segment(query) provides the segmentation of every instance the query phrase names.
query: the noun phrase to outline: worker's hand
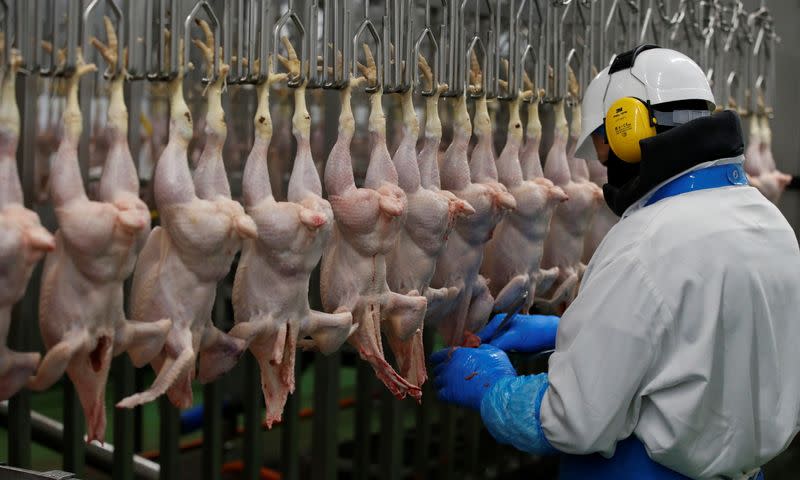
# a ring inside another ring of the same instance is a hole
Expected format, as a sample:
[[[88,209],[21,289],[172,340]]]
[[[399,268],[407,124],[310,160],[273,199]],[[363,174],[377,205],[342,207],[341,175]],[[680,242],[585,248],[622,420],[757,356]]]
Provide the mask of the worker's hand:
[[[479,410],[484,395],[500,378],[517,375],[505,352],[490,345],[482,345],[478,348],[472,348],[460,347],[444,349],[434,353],[430,359],[433,364],[434,383],[439,399],[443,401]]]
[[[554,348],[559,319],[557,316],[541,315],[529,315],[517,314],[504,328],[502,332],[497,333],[497,329],[505,318],[507,314],[496,314],[488,324],[476,334],[483,342],[492,345],[504,351],[510,351],[526,353],[539,353]]]

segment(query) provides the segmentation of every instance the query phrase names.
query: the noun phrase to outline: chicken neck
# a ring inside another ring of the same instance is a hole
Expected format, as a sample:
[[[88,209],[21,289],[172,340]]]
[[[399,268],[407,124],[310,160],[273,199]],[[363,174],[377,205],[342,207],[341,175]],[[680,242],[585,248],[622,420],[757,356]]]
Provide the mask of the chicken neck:
[[[526,129],[525,142],[520,158],[521,165],[523,176],[526,180],[531,180],[542,177],[543,173],[539,151],[542,134],[542,126],[539,114],[539,107],[543,92],[528,105],[528,116]]]
[[[519,153],[523,137],[522,126],[519,109],[522,98],[518,96],[509,103],[509,118],[506,144],[497,161],[498,180],[505,186],[510,188],[521,184],[523,180],[519,157]]]
[[[245,206],[249,208],[254,206],[264,199],[272,196],[269,171],[267,162],[268,152],[272,137],[273,129],[269,106],[269,96],[271,83],[269,78],[257,86],[258,103],[254,119],[254,143],[246,162],[243,174],[243,197]]]
[[[476,100],[475,107],[475,118],[474,133],[477,138],[477,143],[470,159],[470,171],[472,181],[476,183],[497,182],[497,175],[492,134],[491,118],[488,111],[487,99],[484,94]]]
[[[437,157],[442,135],[442,127],[439,115],[438,105],[441,89],[435,89],[433,94],[427,97],[425,101],[426,109],[426,118],[423,147],[418,157],[418,161],[421,178],[421,183],[424,188],[437,190],[441,188],[440,176]]]
[[[193,177],[197,196],[204,199],[212,200],[219,195],[230,198],[230,188],[225,170],[222,154],[222,150],[227,136],[227,127],[224,116],[221,99],[223,91],[225,78],[229,70],[229,66],[221,64],[215,81],[208,87],[207,98],[207,108],[204,132],[206,136],[206,141],[202,152],[198,160]]]
[[[467,157],[467,150],[472,133],[472,125],[468,114],[466,102],[466,93],[463,93],[456,101],[453,114],[454,120],[453,138],[445,153],[441,166],[441,182],[442,188],[452,191],[464,190],[471,184],[469,163]]]
[[[348,84],[341,90],[341,110],[339,118],[338,134],[337,139],[329,155],[324,172],[325,185],[328,195],[341,195],[352,189],[356,189],[355,184],[350,153],[350,147],[355,129],[355,124],[351,104],[352,88],[360,83],[361,77],[356,79],[351,78]]]
[[[51,170],[51,191],[54,204],[58,207],[62,206],[74,199],[85,199],[86,197],[78,159],[78,146],[82,133],[82,116],[78,99],[78,92],[81,76],[96,71],[96,66],[92,64],[85,65],[81,49],[77,50],[77,67],[74,73],[67,79],[67,95],[65,108],[63,115],[64,134],[59,145],[57,155]]]
[[[370,112],[368,129],[370,137],[370,147],[371,153],[364,184],[366,188],[378,189],[385,181],[397,186],[398,182],[397,172],[391,159],[386,143],[386,119],[382,105],[382,91],[380,88],[370,95]]]
[[[421,185],[419,166],[417,162],[416,143],[419,136],[419,123],[417,119],[413,104],[411,88],[402,93],[401,99],[403,116],[403,134],[402,139],[393,158],[398,177],[399,186],[407,193],[417,192]]]
[[[571,181],[570,171],[566,154],[566,145],[568,133],[568,126],[564,109],[564,99],[557,102],[554,106],[554,136],[553,143],[547,156],[544,170],[545,176],[559,186],[563,186],[567,184]]]
[[[311,118],[306,105],[306,83],[304,82],[294,90],[295,108],[292,121],[293,132],[297,145],[296,155],[288,187],[288,201],[299,202],[310,193],[317,196],[322,196],[322,188],[320,178],[312,157],[310,139]]]

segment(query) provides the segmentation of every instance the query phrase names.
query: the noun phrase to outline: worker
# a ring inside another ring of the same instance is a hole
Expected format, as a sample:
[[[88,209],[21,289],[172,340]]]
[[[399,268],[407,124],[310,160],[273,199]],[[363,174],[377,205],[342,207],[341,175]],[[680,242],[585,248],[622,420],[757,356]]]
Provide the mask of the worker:
[[[800,407],[800,347],[800,250],[793,230],[778,209],[747,183],[743,168],[743,140],[739,118],[732,110],[711,114],[716,104],[703,71],[687,56],[672,50],[645,45],[621,54],[589,86],[584,103],[584,125],[592,131],[599,157],[608,167],[608,184],[603,187],[607,204],[622,218],[607,235],[586,269],[579,294],[561,318],[521,314],[504,324],[505,317],[495,317],[479,335],[484,343],[480,347],[443,350],[432,355],[437,393],[442,400],[479,410],[489,432],[500,442],[539,455],[561,452],[560,479],[763,479],[759,468],[787,447],[797,432]],[[534,353],[555,344],[547,373],[518,377],[505,352]],[[604,120],[590,117],[601,110]]]

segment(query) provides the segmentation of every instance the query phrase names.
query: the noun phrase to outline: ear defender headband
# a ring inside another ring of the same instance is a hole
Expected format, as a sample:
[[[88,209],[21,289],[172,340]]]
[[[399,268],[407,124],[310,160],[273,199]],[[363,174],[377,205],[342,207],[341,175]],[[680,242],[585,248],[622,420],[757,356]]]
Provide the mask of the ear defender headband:
[[[657,135],[656,125],[669,126],[678,126],[700,117],[710,116],[710,112],[703,110],[679,110],[667,112],[655,111],[650,103],[634,97],[624,97],[615,101],[606,113],[604,121],[606,136],[609,146],[617,157],[628,163],[637,163],[641,161],[641,152],[640,141]],[[632,50],[621,54],[616,57],[609,68],[609,75],[619,71],[632,68],[638,55],[645,51],[662,47],[650,44],[643,44]]]
[[[628,163],[638,163],[641,159],[641,151],[639,141],[656,135],[656,120],[649,104],[635,97],[624,97],[614,102],[606,113],[604,123],[608,144],[617,157]],[[609,68],[609,75],[624,70],[632,68],[638,55],[645,51],[661,47],[650,44],[644,44],[621,54],[616,57]]]

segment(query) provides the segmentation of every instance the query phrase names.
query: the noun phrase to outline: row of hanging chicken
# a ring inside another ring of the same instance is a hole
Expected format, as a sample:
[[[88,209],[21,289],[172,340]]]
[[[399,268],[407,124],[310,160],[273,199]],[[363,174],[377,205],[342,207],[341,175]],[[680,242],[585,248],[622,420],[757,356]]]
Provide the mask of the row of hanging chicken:
[[[0,328],[0,400],[25,387],[39,391],[50,387],[66,372],[74,384],[87,417],[88,440],[103,440],[105,429],[105,388],[112,357],[126,352],[137,368],[150,364],[158,374],[150,387],[117,403],[127,409],[167,395],[173,404],[184,409],[192,404],[192,381],[211,382],[233,367],[247,348],[259,360],[268,426],[279,420],[287,397],[294,389],[294,361],[297,347],[331,353],[348,341],[395,396],[419,398],[426,376],[422,327],[436,327],[449,345],[475,344],[475,335],[495,311],[527,310],[536,302],[543,309],[559,311],[574,298],[585,263],[617,218],[602,204],[603,165],[575,157],[580,115],[579,101],[571,102],[572,130],[566,120],[564,99],[555,103],[555,133],[543,170],[539,154],[542,126],[532,84],[510,103],[506,145],[496,159],[486,96],[476,98],[473,119],[468,115],[466,94],[453,99],[453,141],[443,149],[438,97],[448,86],[433,84],[433,74],[424,56],[418,59],[424,81],[434,94],[425,98],[425,124],[421,151],[416,151],[420,130],[410,90],[401,94],[403,132],[394,156],[388,152],[381,90],[369,94],[370,155],[363,187],[355,186],[350,147],[355,131],[350,95],[378,76],[370,50],[364,45],[365,62],[342,91],[337,138],[323,169],[326,200],[310,148],[310,121],[303,84],[294,89],[295,106],[292,124],[296,147],[286,201],[277,201],[271,191],[268,166],[272,127],[269,106],[269,89],[299,75],[301,64],[288,40],[283,38],[288,58],[278,57],[287,73],[272,73],[259,85],[253,144],[244,168],[241,203],[233,200],[222,154],[227,132],[221,100],[228,66],[213,67],[213,32],[201,21],[206,41],[194,40],[216,80],[208,87],[203,149],[192,171],[187,156],[194,121],[183,96],[183,71],[169,83],[170,122],[168,143],[157,161],[153,189],[161,225],[151,229],[150,211],[139,196],[139,181],[127,140],[128,114],[123,97],[124,73],[111,71],[107,120],[111,139],[95,199],[87,198],[77,157],[83,126],[77,95],[80,77],[97,69],[78,56],[78,66],[67,80],[62,136],[50,171],[50,193],[59,227],[53,236],[41,226],[37,214],[24,208],[15,155],[21,127],[14,92],[20,58],[14,51],[2,81],[0,116]],[[47,354],[12,352],[5,347],[11,308],[23,295],[34,265],[45,256],[39,303],[39,325]],[[233,291],[235,325],[227,334],[213,325],[210,315],[218,287],[241,250]],[[308,298],[310,275],[321,260],[322,312],[310,310]],[[109,65],[117,65],[117,38],[107,20],[108,45],[92,40]],[[129,320],[123,307],[123,282],[133,274]],[[469,90],[480,90],[481,74],[478,62],[473,62]],[[397,360],[397,369],[384,359],[383,337]],[[526,128],[520,120],[520,104],[530,98]],[[573,78],[570,95],[580,96]]]

